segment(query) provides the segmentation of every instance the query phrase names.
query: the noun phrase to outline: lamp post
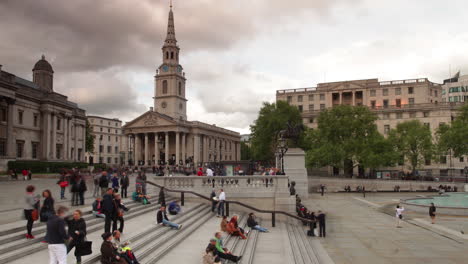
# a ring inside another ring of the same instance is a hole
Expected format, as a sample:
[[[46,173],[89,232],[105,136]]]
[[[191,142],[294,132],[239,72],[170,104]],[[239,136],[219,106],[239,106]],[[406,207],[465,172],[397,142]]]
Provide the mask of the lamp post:
[[[280,158],[281,160],[281,171],[282,175],[285,175],[284,170],[284,156],[288,149],[287,142],[287,140],[281,136],[278,140],[277,150]]]

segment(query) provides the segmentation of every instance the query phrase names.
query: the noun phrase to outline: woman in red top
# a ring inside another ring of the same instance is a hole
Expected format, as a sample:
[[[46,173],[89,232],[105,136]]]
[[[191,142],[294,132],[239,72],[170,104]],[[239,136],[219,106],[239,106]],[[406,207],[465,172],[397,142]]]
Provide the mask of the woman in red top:
[[[199,168],[198,172],[197,173],[198,176],[203,176],[203,172],[202,168]]]
[[[227,226],[227,231],[230,235],[235,236],[239,236],[243,239],[247,239],[246,235],[243,229],[238,226],[238,222],[237,221],[238,217],[236,215],[232,217]]]

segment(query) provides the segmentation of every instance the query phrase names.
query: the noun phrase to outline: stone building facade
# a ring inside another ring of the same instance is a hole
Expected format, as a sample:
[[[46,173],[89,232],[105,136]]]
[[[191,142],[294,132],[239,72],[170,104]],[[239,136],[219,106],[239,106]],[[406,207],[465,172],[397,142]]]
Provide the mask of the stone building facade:
[[[5,170],[9,160],[66,161],[84,161],[85,143],[85,111],[79,108],[77,104],[68,100],[67,96],[54,92],[53,85],[53,76],[54,72],[49,62],[43,57],[34,65],[32,82],[5,71],[0,68],[0,170]]]
[[[444,80],[444,84],[442,86],[442,102],[468,102],[468,75],[464,75],[460,76],[458,72],[456,75],[449,79]]]
[[[154,107],[140,116],[124,125],[124,133],[127,138],[128,146],[128,152],[133,154],[133,158],[129,159],[129,163],[150,166],[157,164],[164,164],[183,165],[190,164],[198,166],[204,163],[226,161],[240,161],[240,134],[223,128],[196,121],[187,121],[186,77],[179,60],[180,51],[175,35],[174,17],[172,7],[169,13],[167,35],[162,49],[163,61],[156,71],[154,95]]]
[[[320,111],[337,105],[360,105],[369,107],[378,117],[376,124],[379,132],[385,135],[400,122],[417,119],[429,127],[434,134],[441,124],[450,123],[457,113],[457,109],[462,103],[450,102],[442,102],[442,85],[430,81],[426,78],[390,81],[381,81],[373,79],[320,83],[316,87],[282,90],[276,91],[276,99],[286,101],[298,107],[302,114],[304,124],[311,128],[317,128],[317,118]],[[464,167],[468,165],[467,157],[456,159],[448,155],[446,158],[441,158],[441,163],[430,161],[422,168],[443,176],[451,174],[450,170],[455,170],[455,174],[461,174]],[[403,165],[395,168],[382,168],[389,171],[398,170],[409,171],[407,166]]]
[[[87,119],[91,127],[92,134],[94,137],[94,152],[85,154],[85,161],[91,164],[97,163],[102,164],[106,164],[113,167],[124,165],[126,164],[127,148],[126,150],[127,142],[126,143],[127,137],[124,136],[122,126],[122,121],[116,118],[109,118],[91,115],[87,115]]]

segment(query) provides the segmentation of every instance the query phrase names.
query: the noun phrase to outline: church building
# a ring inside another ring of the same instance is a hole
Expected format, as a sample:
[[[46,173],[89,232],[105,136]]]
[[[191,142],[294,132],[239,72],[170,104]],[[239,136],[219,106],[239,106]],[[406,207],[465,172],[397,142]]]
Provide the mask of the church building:
[[[163,61],[156,71],[154,97],[154,106],[150,110],[133,120],[125,124],[123,128],[127,138],[128,150],[131,155],[128,163],[148,166],[165,164],[176,165],[192,164],[196,166],[211,162],[240,161],[240,134],[217,126],[195,121],[187,121],[187,114],[186,81],[185,74],[179,61],[180,49],[177,44],[175,33],[173,10],[171,5],[168,21],[167,34],[162,50]]]

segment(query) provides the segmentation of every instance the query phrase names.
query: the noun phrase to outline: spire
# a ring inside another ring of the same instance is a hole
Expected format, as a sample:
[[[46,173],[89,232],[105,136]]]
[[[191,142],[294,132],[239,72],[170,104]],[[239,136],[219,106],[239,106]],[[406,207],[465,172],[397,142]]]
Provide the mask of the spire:
[[[170,2],[170,8],[168,21],[167,34],[164,46],[176,46],[177,41],[175,35],[174,17],[172,9],[172,0]]]

